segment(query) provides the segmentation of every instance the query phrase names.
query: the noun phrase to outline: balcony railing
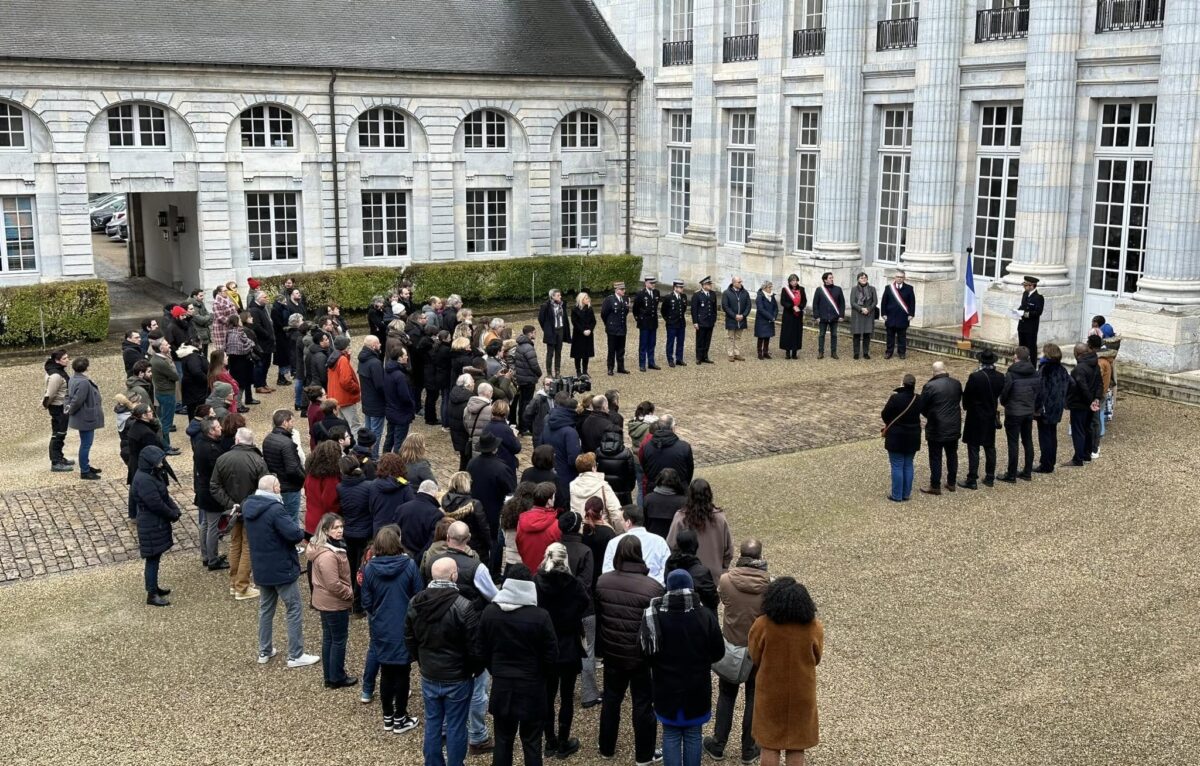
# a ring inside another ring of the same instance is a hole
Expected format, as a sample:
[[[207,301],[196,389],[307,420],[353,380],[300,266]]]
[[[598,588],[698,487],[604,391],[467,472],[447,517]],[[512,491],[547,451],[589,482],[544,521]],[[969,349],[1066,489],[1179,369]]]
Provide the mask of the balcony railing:
[[[1098,0],[1096,29],[1097,33],[1122,30],[1131,30],[1162,27],[1165,13],[1165,0]]]
[[[877,23],[877,51],[916,47],[918,32],[918,17],[883,20]]]
[[[674,41],[664,42],[662,53],[663,66],[689,65],[693,63],[693,40],[684,40],[682,41]]]
[[[755,60],[758,58],[758,52],[759,34],[728,36],[724,37],[724,53],[723,58],[724,62],[731,62]]]
[[[825,27],[819,28],[794,30],[792,54],[793,57],[804,57],[819,56],[824,54],[825,36]]]
[[[1005,40],[1028,37],[1029,8],[1026,4],[1020,6],[982,10],[977,12],[976,34],[975,41],[980,42]]]

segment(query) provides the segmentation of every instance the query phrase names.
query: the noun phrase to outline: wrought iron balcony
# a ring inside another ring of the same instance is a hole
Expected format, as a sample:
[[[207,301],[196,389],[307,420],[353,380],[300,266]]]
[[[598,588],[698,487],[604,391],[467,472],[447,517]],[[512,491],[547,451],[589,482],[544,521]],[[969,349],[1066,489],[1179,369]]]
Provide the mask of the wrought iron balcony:
[[[1141,29],[1162,27],[1165,13],[1165,0],[1099,0],[1097,8],[1096,33],[1112,31]]]
[[[977,11],[977,17],[975,41],[980,42],[1004,40],[1028,37],[1029,9],[1028,5],[1010,7]]]
[[[693,63],[693,40],[663,42],[662,57],[663,66],[689,65]]]
[[[918,18],[914,17],[883,20],[877,23],[877,51],[917,47]]]
[[[804,57],[819,56],[824,54],[825,36],[825,27],[818,28],[794,30],[792,54],[793,57]]]
[[[723,58],[724,62],[731,62],[757,60],[758,52],[759,34],[728,36],[724,37],[724,49]]]

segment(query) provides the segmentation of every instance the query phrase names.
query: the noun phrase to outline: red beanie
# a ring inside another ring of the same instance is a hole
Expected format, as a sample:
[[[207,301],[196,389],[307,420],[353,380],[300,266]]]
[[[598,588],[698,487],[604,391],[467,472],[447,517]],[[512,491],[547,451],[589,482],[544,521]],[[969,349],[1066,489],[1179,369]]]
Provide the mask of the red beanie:
[[[187,310],[180,306],[174,306],[171,310],[171,316],[176,319],[179,319],[187,315]]]
[[[249,278],[247,281],[248,286],[252,289],[258,289],[261,283],[257,280],[253,278]]]

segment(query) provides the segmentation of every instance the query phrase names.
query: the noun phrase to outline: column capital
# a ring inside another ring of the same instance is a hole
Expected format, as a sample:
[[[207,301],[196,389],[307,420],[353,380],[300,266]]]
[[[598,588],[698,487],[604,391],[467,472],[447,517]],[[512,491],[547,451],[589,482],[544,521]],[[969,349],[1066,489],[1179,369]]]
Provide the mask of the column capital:
[[[1014,261],[1009,267],[1008,271],[998,283],[1020,289],[1025,275],[1035,276],[1039,281],[1038,285],[1039,289],[1045,289],[1071,286],[1068,269],[1065,263],[1027,263],[1019,264]]]

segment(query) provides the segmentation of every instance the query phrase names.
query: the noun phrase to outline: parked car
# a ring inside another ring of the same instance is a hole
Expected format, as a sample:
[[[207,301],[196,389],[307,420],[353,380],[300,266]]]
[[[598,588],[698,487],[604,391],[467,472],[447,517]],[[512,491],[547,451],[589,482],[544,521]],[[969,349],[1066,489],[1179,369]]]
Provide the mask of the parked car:
[[[92,206],[90,213],[91,230],[95,232],[104,231],[115,214],[125,210],[127,202],[125,195],[121,194],[114,197],[99,205]]]
[[[123,225],[125,225],[127,214],[124,209],[115,213],[108,222],[105,227],[105,233],[111,238],[117,238],[119,235],[119,228]]]

